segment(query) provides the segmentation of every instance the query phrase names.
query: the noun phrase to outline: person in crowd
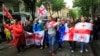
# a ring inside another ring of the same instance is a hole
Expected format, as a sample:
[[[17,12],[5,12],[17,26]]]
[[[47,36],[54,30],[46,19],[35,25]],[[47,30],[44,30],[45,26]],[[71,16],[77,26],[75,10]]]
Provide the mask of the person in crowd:
[[[5,24],[4,22],[5,27],[4,25],[4,27],[10,30],[11,32],[12,30],[13,38],[13,43],[15,48],[17,48],[18,53],[21,52],[22,48],[23,50],[25,46],[24,47],[25,41],[25,39],[23,35],[24,35],[23,32],[24,30],[22,26],[21,27],[20,19],[17,19],[15,20],[16,22],[10,26]]]
[[[3,30],[3,26],[1,22],[0,25],[0,44],[2,41],[2,39],[3,35],[2,37]]]
[[[5,28],[4,29],[4,33],[5,31],[7,41],[9,42],[11,39],[11,33],[9,29]],[[10,24],[6,24],[9,25],[10,27]]]
[[[59,40],[57,40],[59,45],[59,49],[63,48],[62,47],[63,41],[62,41],[65,31],[65,23],[64,19],[61,19],[61,22],[59,19],[58,22],[60,22],[57,28],[57,33],[58,31],[57,35],[57,39]]]
[[[68,28],[71,29],[75,26],[75,22],[74,18],[70,18],[70,23],[68,24]],[[75,41],[69,41],[71,52],[74,52],[75,48]],[[69,37],[72,38],[72,37],[74,33],[74,31],[70,30],[70,35],[72,35],[72,36]]]
[[[44,20],[43,22],[44,18],[43,16],[42,18],[40,18],[38,22],[41,24],[41,31],[43,31],[43,35],[41,40],[41,44],[39,45],[41,45],[40,49],[42,50],[44,47],[44,31],[45,25],[44,27],[45,23]]]
[[[85,50],[87,52],[88,51],[87,48],[87,43],[83,42],[80,42],[80,53],[83,53]],[[85,17],[81,17],[81,23],[85,23],[86,22]]]
[[[42,30],[42,26],[40,22],[39,23],[39,19],[36,18],[32,27],[33,31],[35,34],[35,38],[38,38],[39,31],[40,33]],[[41,48],[42,50],[43,46],[41,43],[42,42],[44,41],[40,41],[40,43],[35,43],[37,44],[35,45],[39,46],[41,45],[40,49]],[[43,38],[43,36],[40,37]]]
[[[93,37],[94,27],[94,21],[95,20],[91,19],[90,22],[92,25],[92,29],[90,37],[90,46],[92,44],[94,40],[93,41]]]
[[[45,22],[44,27],[44,44],[45,48],[49,47],[49,42],[48,35],[48,31],[47,26],[48,22],[49,21]]]
[[[31,29],[32,25],[31,25],[30,21],[27,20],[25,23],[24,30],[28,32],[32,32]]]
[[[55,54],[55,47],[56,35],[56,28],[57,24],[56,23],[53,19],[52,17],[47,18],[49,19],[49,23],[47,25],[48,32],[49,44],[50,49],[49,54],[50,52],[52,56],[56,55]]]
[[[94,19],[94,25],[93,30],[94,28],[93,35],[93,39],[94,41],[99,39],[98,32],[99,34],[100,28],[99,30],[100,26],[100,17],[98,17]]]
[[[4,27],[3,23],[0,23],[0,41],[1,39],[0,43],[1,42],[6,40],[6,37],[4,31]]]

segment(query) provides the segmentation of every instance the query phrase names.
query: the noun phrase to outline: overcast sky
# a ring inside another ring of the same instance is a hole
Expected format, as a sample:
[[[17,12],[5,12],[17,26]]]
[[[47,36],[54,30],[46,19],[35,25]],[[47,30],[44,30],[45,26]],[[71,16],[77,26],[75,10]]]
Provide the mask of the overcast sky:
[[[72,8],[73,5],[72,0],[64,0],[65,4],[66,2],[66,7]]]

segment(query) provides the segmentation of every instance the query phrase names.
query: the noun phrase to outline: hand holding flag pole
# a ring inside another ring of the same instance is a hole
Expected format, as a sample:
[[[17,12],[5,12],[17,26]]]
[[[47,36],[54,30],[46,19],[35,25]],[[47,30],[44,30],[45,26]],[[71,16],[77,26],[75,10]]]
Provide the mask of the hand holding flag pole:
[[[4,21],[4,17],[5,15],[8,19],[12,20],[13,18],[8,9],[6,6],[5,7],[3,3],[2,5],[3,15],[3,19]]]

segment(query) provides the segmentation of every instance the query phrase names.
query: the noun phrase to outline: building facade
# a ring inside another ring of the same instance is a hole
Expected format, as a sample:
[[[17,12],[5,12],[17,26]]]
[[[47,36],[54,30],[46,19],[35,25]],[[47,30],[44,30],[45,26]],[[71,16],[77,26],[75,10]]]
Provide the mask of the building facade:
[[[7,8],[13,12],[25,12],[25,8],[24,1],[22,0],[0,0],[0,12],[2,12],[2,4],[4,4]]]

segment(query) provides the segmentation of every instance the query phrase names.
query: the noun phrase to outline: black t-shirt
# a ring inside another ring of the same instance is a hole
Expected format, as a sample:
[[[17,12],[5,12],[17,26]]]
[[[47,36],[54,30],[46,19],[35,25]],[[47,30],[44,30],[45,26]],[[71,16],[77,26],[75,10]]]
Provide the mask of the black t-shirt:
[[[32,32],[32,25],[30,24],[24,27],[24,29],[25,31]]]
[[[4,30],[3,24],[0,24],[0,32],[3,32]]]

